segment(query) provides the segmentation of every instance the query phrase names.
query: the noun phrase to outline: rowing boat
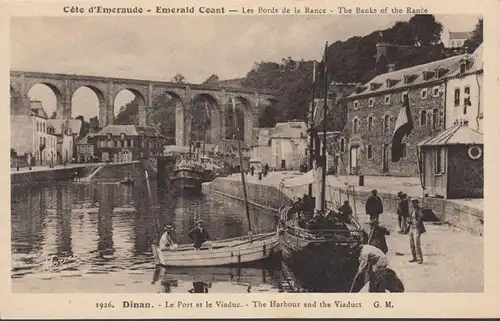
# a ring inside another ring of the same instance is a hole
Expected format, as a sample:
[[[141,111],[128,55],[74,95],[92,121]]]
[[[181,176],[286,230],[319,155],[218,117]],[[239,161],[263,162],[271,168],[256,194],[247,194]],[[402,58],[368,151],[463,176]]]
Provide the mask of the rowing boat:
[[[246,236],[228,239],[212,241],[208,246],[204,246],[199,250],[194,249],[192,244],[187,244],[179,245],[177,249],[173,250],[160,250],[158,246],[153,244],[152,249],[156,264],[173,267],[222,266],[259,261],[270,257],[278,252],[280,248],[280,238],[278,232],[271,232],[254,235],[252,237]]]

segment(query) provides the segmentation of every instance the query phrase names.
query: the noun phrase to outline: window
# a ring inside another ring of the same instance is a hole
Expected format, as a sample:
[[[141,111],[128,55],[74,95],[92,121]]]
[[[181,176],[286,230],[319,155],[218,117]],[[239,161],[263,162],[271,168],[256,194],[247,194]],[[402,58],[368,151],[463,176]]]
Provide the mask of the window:
[[[343,152],[341,153],[345,152],[345,138],[342,137],[340,140],[340,152]]]
[[[432,125],[433,129],[437,129],[437,128],[439,124],[439,109],[435,108],[432,113]]]
[[[367,155],[368,159],[372,159],[373,155],[373,150],[372,145],[368,145],[367,148]]]
[[[373,129],[373,118],[374,117],[370,116],[368,118],[368,131],[372,131]]]
[[[460,89],[458,88],[456,88],[454,92],[454,106],[459,106],[460,104]]]
[[[451,41],[451,47],[456,47],[456,42],[455,41]]]
[[[469,121],[464,120],[463,123],[463,125],[468,127],[469,123]]]
[[[436,87],[433,87],[432,91],[433,97],[438,97],[439,95],[439,90],[440,90],[439,86],[434,86]]]
[[[427,122],[427,111],[425,110],[421,110],[420,115],[420,126],[426,126]]]
[[[130,141],[130,147],[134,147],[134,141],[132,138]]]
[[[408,96],[408,92],[403,92],[401,96],[401,101],[404,102],[406,96],[407,98]]]
[[[465,106],[469,106],[471,105],[470,100],[470,86],[469,88],[468,86],[464,88],[464,104]]]
[[[385,115],[384,118],[384,131],[388,131],[390,127],[390,117],[389,115]]]
[[[41,131],[40,130],[39,126],[40,128],[39,123],[40,122],[36,122],[37,128],[37,132]]]
[[[354,109],[358,109],[359,107],[359,102],[358,101],[354,101]]]
[[[386,105],[390,104],[391,100],[391,96],[390,95],[386,95],[384,98],[384,101]]]
[[[357,118],[356,117],[353,121],[353,132],[356,133],[359,131],[359,122]]]
[[[427,89],[422,89],[421,92],[421,97],[422,99],[426,99],[427,97]]]
[[[445,150],[443,147],[439,147],[434,150],[434,169],[435,169],[434,173],[437,174],[444,174],[445,172]]]
[[[464,62],[460,64],[460,73],[465,73],[466,69],[466,63]]]
[[[46,125],[47,124],[43,123],[43,128],[42,132],[44,132],[45,134],[46,130]]]
[[[110,148],[114,147],[113,141],[112,140],[108,140],[107,143],[107,147]]]
[[[368,106],[371,107],[375,106],[374,105],[374,98],[370,98],[368,102]]]
[[[128,147],[128,140],[124,140],[123,143],[123,147],[126,148]]]

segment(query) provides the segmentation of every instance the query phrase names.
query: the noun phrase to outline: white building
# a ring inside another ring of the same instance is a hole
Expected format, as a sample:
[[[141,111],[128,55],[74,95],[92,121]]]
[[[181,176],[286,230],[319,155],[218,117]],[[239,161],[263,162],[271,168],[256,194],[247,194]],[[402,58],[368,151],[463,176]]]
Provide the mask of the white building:
[[[471,128],[483,132],[482,122],[483,116],[483,106],[484,102],[483,87],[483,61],[482,57],[483,49],[483,44],[477,48],[473,54],[467,56],[460,63],[460,69],[451,76],[446,83],[446,121],[445,128],[449,128],[458,122],[466,124]]]
[[[270,137],[272,133],[273,128],[254,128],[253,133],[251,149],[251,160],[261,160],[262,166],[274,164],[274,160],[272,152],[271,141]]]
[[[458,48],[463,46],[465,42],[469,37],[469,32],[457,32],[449,31],[449,36],[448,47],[451,48]]]
[[[81,122],[77,120],[49,119],[47,122],[49,127],[53,128],[54,133],[57,137],[57,148],[55,162],[61,164],[67,162],[67,163],[71,162],[74,157],[74,142],[79,133],[79,126]],[[73,132],[74,128],[78,130],[75,136]]]
[[[307,127],[305,122],[293,121],[292,122],[282,123],[277,123],[270,136],[271,142],[271,149],[273,160],[270,164],[270,167],[279,170],[284,169],[291,170],[289,169],[299,170],[302,164],[307,161],[306,157],[307,139]]]

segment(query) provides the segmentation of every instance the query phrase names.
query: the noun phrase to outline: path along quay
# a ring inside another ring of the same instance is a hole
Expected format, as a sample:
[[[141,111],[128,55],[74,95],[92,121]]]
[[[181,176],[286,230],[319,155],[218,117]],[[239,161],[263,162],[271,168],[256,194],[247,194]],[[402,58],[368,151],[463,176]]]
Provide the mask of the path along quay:
[[[365,229],[369,230],[368,217],[364,212],[364,202],[372,189],[377,189],[384,203],[384,213],[380,218],[381,225],[389,229],[391,235],[387,237],[390,265],[398,274],[404,282],[407,292],[463,292],[467,293],[484,291],[484,240],[482,236],[483,226],[483,200],[451,200],[424,198],[421,202],[432,209],[441,222],[435,223],[426,223],[427,232],[422,235],[422,248],[424,259],[424,265],[412,264],[408,262],[411,258],[408,236],[397,234],[398,226],[396,211],[398,191],[403,191],[411,197],[422,197],[422,192],[418,178],[372,177],[365,177],[365,186],[354,186],[356,197],[350,197],[351,205],[354,199],[356,216]],[[293,174],[289,172],[272,172],[261,180],[256,176],[247,175],[247,190],[249,202],[253,205],[275,212],[283,199],[304,194],[308,189],[289,191],[285,195],[280,192],[279,186],[282,178]],[[240,175],[231,175],[203,185],[204,192],[213,192],[237,199],[243,199]],[[357,177],[327,177],[327,200],[345,200],[346,181],[351,185],[357,184]]]

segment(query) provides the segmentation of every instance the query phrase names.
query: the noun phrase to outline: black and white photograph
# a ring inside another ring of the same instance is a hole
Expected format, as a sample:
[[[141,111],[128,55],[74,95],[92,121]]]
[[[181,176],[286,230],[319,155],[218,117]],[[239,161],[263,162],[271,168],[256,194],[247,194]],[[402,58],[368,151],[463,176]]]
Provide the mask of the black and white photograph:
[[[346,293],[342,304],[349,305],[347,293],[485,293],[484,210],[484,154],[483,15],[473,14],[347,15],[217,15],[222,8],[204,8],[215,15],[127,16],[11,16],[10,21],[10,275],[12,294],[200,293],[211,294],[250,293],[260,295],[270,293]],[[124,308],[149,307],[132,299],[114,304]],[[294,308],[293,304],[277,298],[271,305]],[[159,13],[170,8],[153,6],[151,10]]]

